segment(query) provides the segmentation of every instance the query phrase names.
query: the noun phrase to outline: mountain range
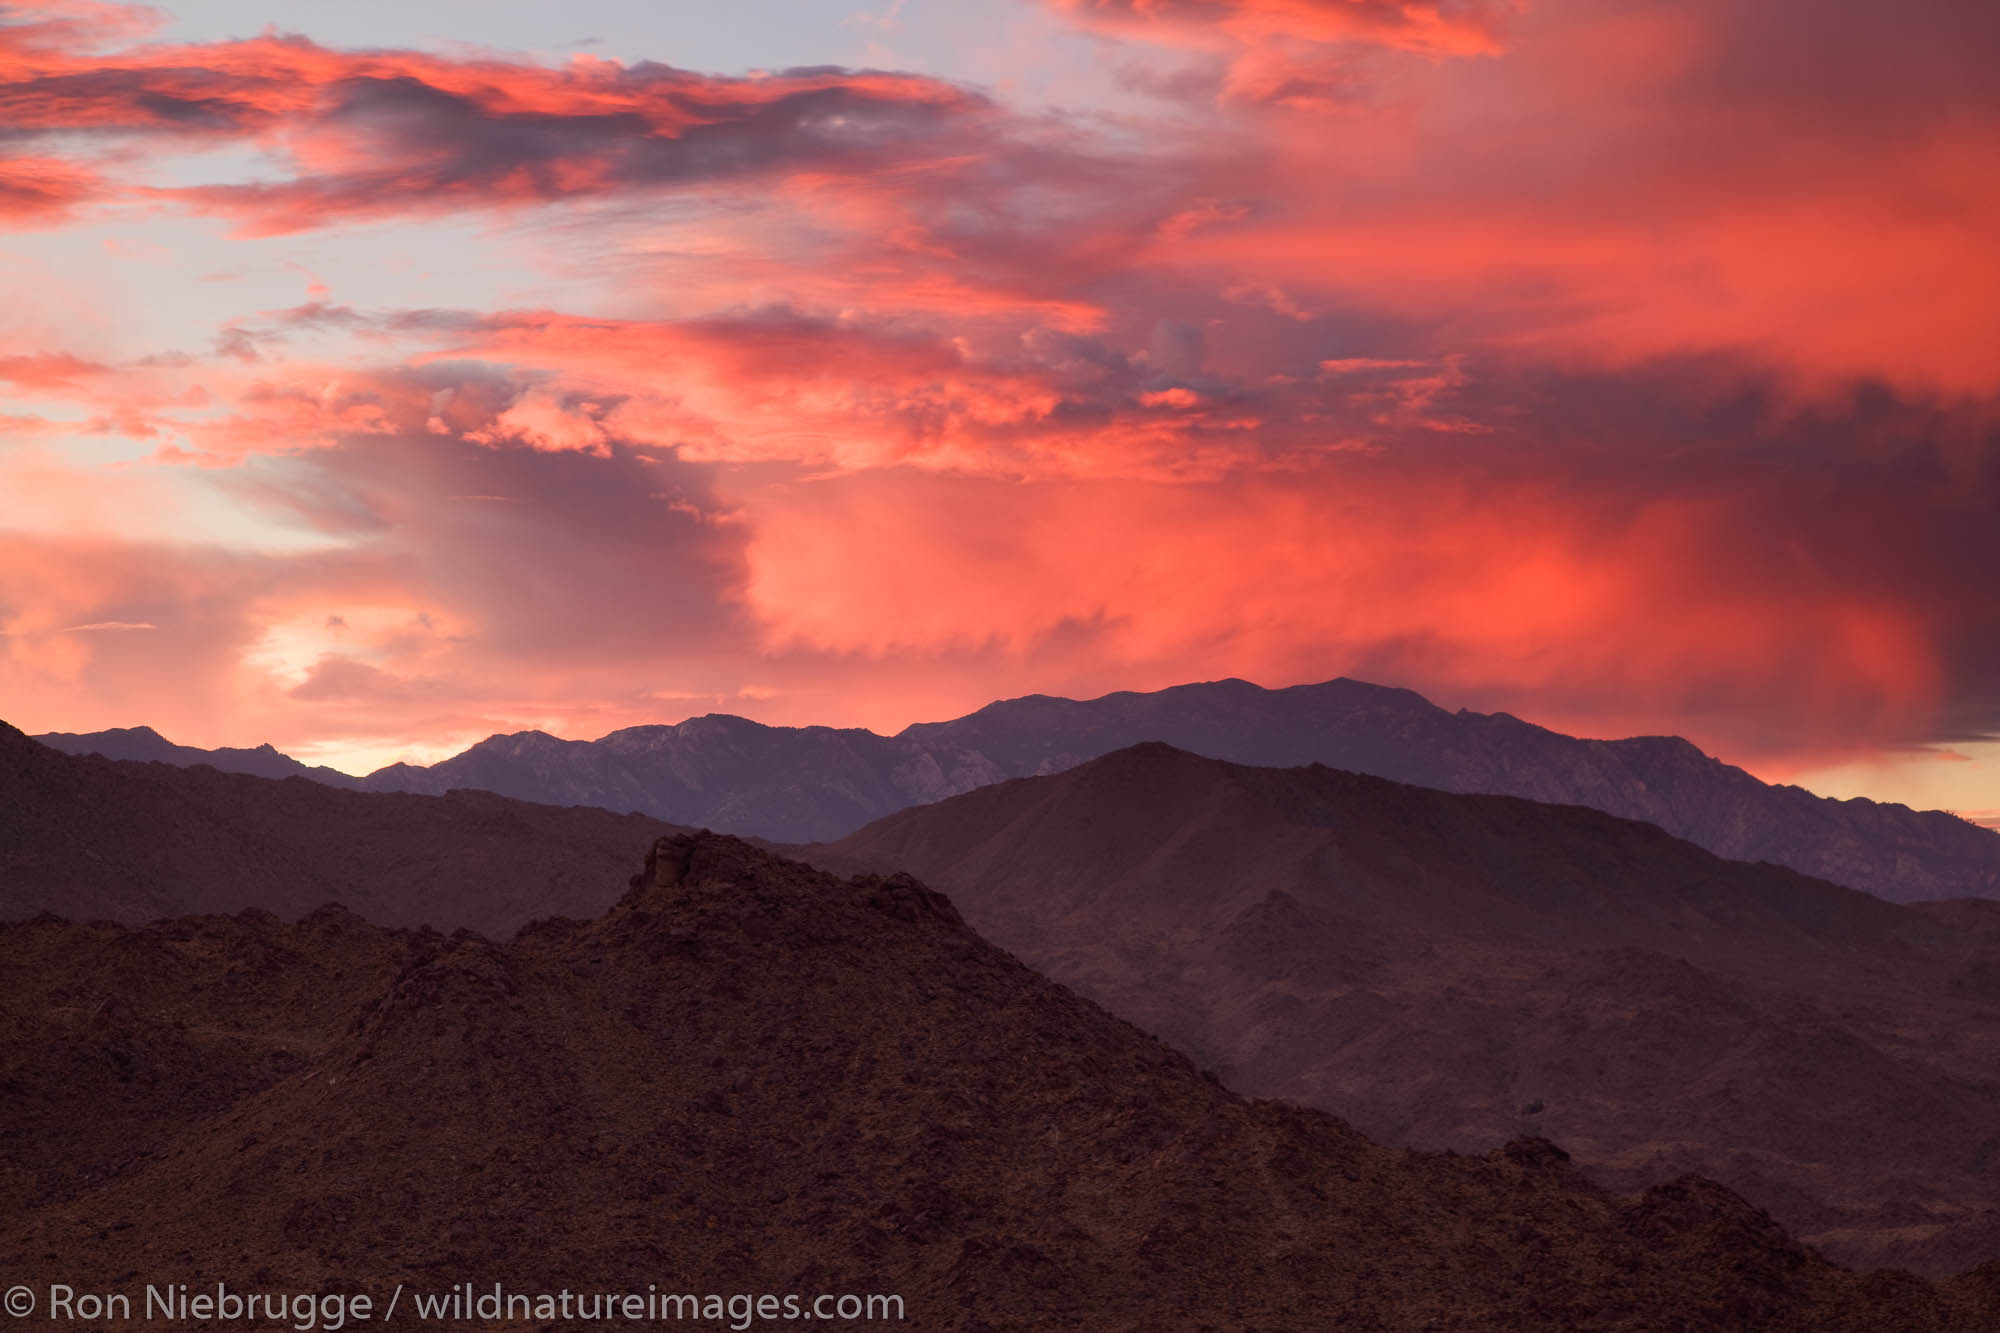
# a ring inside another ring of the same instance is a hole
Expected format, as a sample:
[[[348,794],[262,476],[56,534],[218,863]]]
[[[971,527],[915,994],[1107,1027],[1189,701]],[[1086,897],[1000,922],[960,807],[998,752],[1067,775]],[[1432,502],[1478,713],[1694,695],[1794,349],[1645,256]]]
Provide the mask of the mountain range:
[[[1589,807],[1651,823],[1725,857],[1772,862],[1897,901],[2000,895],[2000,834],[1949,814],[1869,801],[1824,799],[1796,787],[1768,785],[1674,737],[1578,740],[1501,713],[1447,712],[1411,691],[1339,679],[1275,690],[1232,679],[1082,701],[1036,696],[998,702],[953,721],[912,725],[891,738],[858,729],[772,727],[725,714],[620,730],[594,741],[564,740],[536,730],[493,737],[430,767],[396,764],[359,778],[301,765],[269,749],[205,751],[172,745],[145,728],[39,738],[67,752],[197,763],[273,776],[295,775],[366,790],[430,793],[470,787],[539,803],[594,806],[789,843],[829,841],[886,814],[1015,777],[1051,774],[1132,744],[1155,740],[1213,758],[1274,768],[1318,763],[1454,792],[1502,794]]]
[[[286,924],[265,913],[180,918],[137,928],[40,918],[0,926],[0,1247],[11,1283],[133,1295],[150,1279],[239,1292],[371,1294],[377,1317],[396,1286],[407,1319],[418,1297],[457,1290],[715,1296],[718,1327],[758,1295],[893,1294],[908,1326],[982,1333],[1035,1329],[1682,1330],[1686,1333],[1974,1333],[2000,1319],[2000,1263],[1936,1285],[1903,1273],[1854,1274],[1831,1266],[1742,1199],[1691,1175],[1621,1198],[1590,1183],[1552,1143],[1527,1136],[1475,1156],[1389,1150],[1326,1113],[1233,1095],[1166,1046],[1025,967],[969,930],[947,900],[907,876],[834,878],[722,836],[661,838],[621,899],[595,920],[542,919],[507,942],[381,927],[334,908]],[[524,1327],[603,1327],[602,1319],[541,1317]]]
[[[1841,1261],[1952,1272],[2000,1250],[2000,902],[1896,904],[1776,866],[1727,861],[1650,825],[1579,807],[1438,791],[1318,766],[1287,770],[1241,767],[1149,743],[1093,760],[1060,775],[1012,781],[890,816],[806,857],[834,869],[907,870],[947,893],[974,927],[1033,966],[1166,1039],[1243,1091],[1325,1107],[1383,1141],[1468,1152],[1528,1132],[1559,1141],[1595,1179],[1622,1190],[1687,1170],[1722,1180]]]
[[[1145,743],[1048,777],[1008,781],[893,816],[806,856],[843,872],[912,870],[946,890],[983,935],[1194,1057],[1234,1089],[1325,1107],[1389,1143],[1477,1153],[1524,1134],[1561,1141],[1594,1181],[1629,1192],[1687,1171],[1723,1181],[1837,1258],[1946,1274],[2000,1254],[1993,1172],[2000,1159],[2000,904],[1978,899],[1900,906],[1771,866],[1726,862],[1648,825],[1577,807],[1447,793],[1329,769],[1248,769]],[[443,796],[339,791],[318,784],[61,754],[0,728],[0,919],[45,913],[125,923],[247,909],[297,921],[332,901],[377,922],[506,937],[538,918],[598,916],[625,892],[630,850],[668,830],[659,821],[586,807],[552,808],[469,790]]]

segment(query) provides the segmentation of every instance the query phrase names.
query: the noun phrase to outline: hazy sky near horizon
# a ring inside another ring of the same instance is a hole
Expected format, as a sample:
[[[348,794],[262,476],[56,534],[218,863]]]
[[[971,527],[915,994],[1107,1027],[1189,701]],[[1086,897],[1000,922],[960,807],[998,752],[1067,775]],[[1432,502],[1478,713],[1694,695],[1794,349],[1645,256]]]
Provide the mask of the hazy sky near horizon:
[[[1986,1],[1782,0],[830,0],[290,3],[219,0],[155,7],[0,3],[0,717],[31,732],[147,724],[188,745],[258,744],[352,769],[448,754],[492,732],[537,727],[576,737],[711,711],[892,730],[1028,692],[1086,695],[1237,675],[1272,686],[1350,675],[1588,735],[1675,732],[1763,777],[2000,818],[2000,18]]]

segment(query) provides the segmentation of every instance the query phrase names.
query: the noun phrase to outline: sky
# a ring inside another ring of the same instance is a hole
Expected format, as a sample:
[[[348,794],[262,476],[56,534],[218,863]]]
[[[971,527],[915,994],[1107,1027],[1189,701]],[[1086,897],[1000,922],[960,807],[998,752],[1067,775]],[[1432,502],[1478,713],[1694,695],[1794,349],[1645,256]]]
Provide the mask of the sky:
[[[581,736],[712,712],[891,731],[1029,692],[1081,696],[1235,676],[1273,687],[1350,675],[1589,736],[1676,733],[1768,780],[2000,819],[2000,60],[2000,9],[1980,0],[1029,0],[740,0],[726,7],[627,0],[0,4],[0,717],[30,732],[148,724],[185,745],[260,744],[351,770],[441,758],[497,730]]]

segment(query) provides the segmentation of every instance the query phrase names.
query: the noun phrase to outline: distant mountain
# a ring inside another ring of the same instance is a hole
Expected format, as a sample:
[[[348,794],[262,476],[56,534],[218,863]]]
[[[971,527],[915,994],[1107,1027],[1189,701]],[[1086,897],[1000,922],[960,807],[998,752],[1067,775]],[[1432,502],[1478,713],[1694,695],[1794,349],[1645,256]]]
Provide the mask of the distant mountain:
[[[1085,702],[1037,696],[996,703],[956,721],[908,727],[901,739],[938,740],[984,755],[1011,775],[1054,773],[1125,746],[1152,740],[1237,763],[1281,768],[1316,763],[1448,791],[1521,796],[1540,801],[1581,805],[1648,822],[1730,859],[1772,862],[1898,901],[1971,896],[2000,897],[2000,834],[1943,812],[1916,812],[1900,805],[1822,798],[1796,787],[1768,785],[1674,737],[1647,737],[1607,741],[1572,738],[1500,713],[1446,712],[1412,691],[1341,679],[1271,691],[1240,680],[1181,686],[1149,694],[1120,693]]]
[[[1682,1170],[1715,1177],[1844,1261],[1913,1264],[1935,1273],[2000,1256],[2000,1092],[1991,1057],[2000,1035],[2000,903],[1979,900],[1900,906],[1779,867],[1726,861],[1651,826],[1580,807],[1447,792],[1319,767],[1280,770],[1230,765],[1149,742],[1052,776],[1013,781],[891,816],[807,857],[835,869],[907,870],[944,890],[982,934],[1215,1068],[1231,1087],[1323,1106],[1386,1141],[1466,1151],[1528,1131],[1562,1142],[1595,1177],[1621,1190]]]
[[[396,764],[359,781],[367,790],[430,792],[470,786],[542,803],[595,805],[784,842],[827,841],[898,809],[942,799],[1006,778],[1055,773],[1125,746],[1153,740],[1236,763],[1281,767],[1317,763],[1449,791],[1500,794],[1585,806],[1652,823],[1728,858],[1772,862],[1898,901],[2000,895],[2000,834],[1953,816],[1868,801],[1823,799],[1796,787],[1767,785],[1675,738],[1579,740],[1504,715],[1444,711],[1412,692],[1343,679],[1273,691],[1236,679],[1082,701],[1036,696],[1000,702],[953,721],[913,725],[892,738],[859,729],[773,728],[725,714],[622,730],[592,742],[566,741],[535,731],[493,737],[430,768]],[[64,748],[95,744],[89,736],[66,738]]]
[[[259,908],[292,919],[334,901],[383,924],[476,929],[502,937],[534,917],[564,912],[596,914],[623,890],[632,848],[673,827],[649,817],[534,805],[472,790],[435,796],[350,792],[295,778],[285,780],[58,753],[0,722],[0,920],[51,911],[80,920],[148,921],[165,916]]]
[[[567,741],[536,731],[492,737],[449,759],[428,767],[397,765],[371,773],[362,783],[369,790],[439,792],[458,787],[478,787],[523,799],[644,812],[685,824],[796,842],[838,836],[885,812],[963,792],[1010,776],[986,760],[943,741],[920,743],[854,729],[769,727],[732,715],[709,715],[670,726],[641,726],[616,731],[594,742]]]
[[[1313,1329],[1762,1333],[1976,1333],[2000,1319],[2000,1265],[1935,1286],[1905,1274],[1856,1275],[1833,1267],[1712,1181],[1687,1176],[1624,1199],[1592,1187],[1549,1142],[1527,1136],[1474,1158],[1389,1151],[1326,1114],[1230,1095],[1173,1051],[1026,968],[970,931],[944,899],[907,877],[836,880],[713,835],[662,840],[622,901],[596,921],[544,921],[508,943],[383,929],[331,910],[289,926],[257,914],[172,920],[138,930],[39,919],[0,927],[0,1117],[0,1253],[19,1258],[8,1280],[140,1295],[149,1278],[208,1292],[369,1294],[378,1320],[395,1289],[404,1320],[453,1290],[527,1298],[509,1327],[606,1328],[605,1294],[635,1327],[692,1319],[717,1326],[782,1322],[785,1299],[895,1296],[871,1322],[974,1333],[1052,1329]]]
[[[302,777],[340,788],[361,789],[362,779],[326,766],[309,766],[265,744],[250,749],[229,747],[207,750],[174,744],[149,727],[142,726],[87,733],[44,733],[33,738],[51,748],[73,755],[96,755],[110,759],[143,762],[163,762],[185,767],[205,764],[223,772],[247,774],[267,778]]]

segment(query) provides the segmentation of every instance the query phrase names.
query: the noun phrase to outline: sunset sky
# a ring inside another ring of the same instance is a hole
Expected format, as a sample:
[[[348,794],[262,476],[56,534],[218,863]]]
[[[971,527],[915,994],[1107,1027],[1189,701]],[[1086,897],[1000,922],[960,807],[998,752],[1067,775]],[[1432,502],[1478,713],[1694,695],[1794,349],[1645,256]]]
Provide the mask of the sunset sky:
[[[259,744],[359,772],[532,726],[575,738],[713,711],[891,730],[1032,691],[1080,696],[1236,675],[1273,686],[1351,675],[1593,736],[1675,732],[1765,778],[2000,819],[2000,6],[1984,0],[822,0],[101,4],[0,5],[0,717],[31,732],[148,724],[186,745]]]

